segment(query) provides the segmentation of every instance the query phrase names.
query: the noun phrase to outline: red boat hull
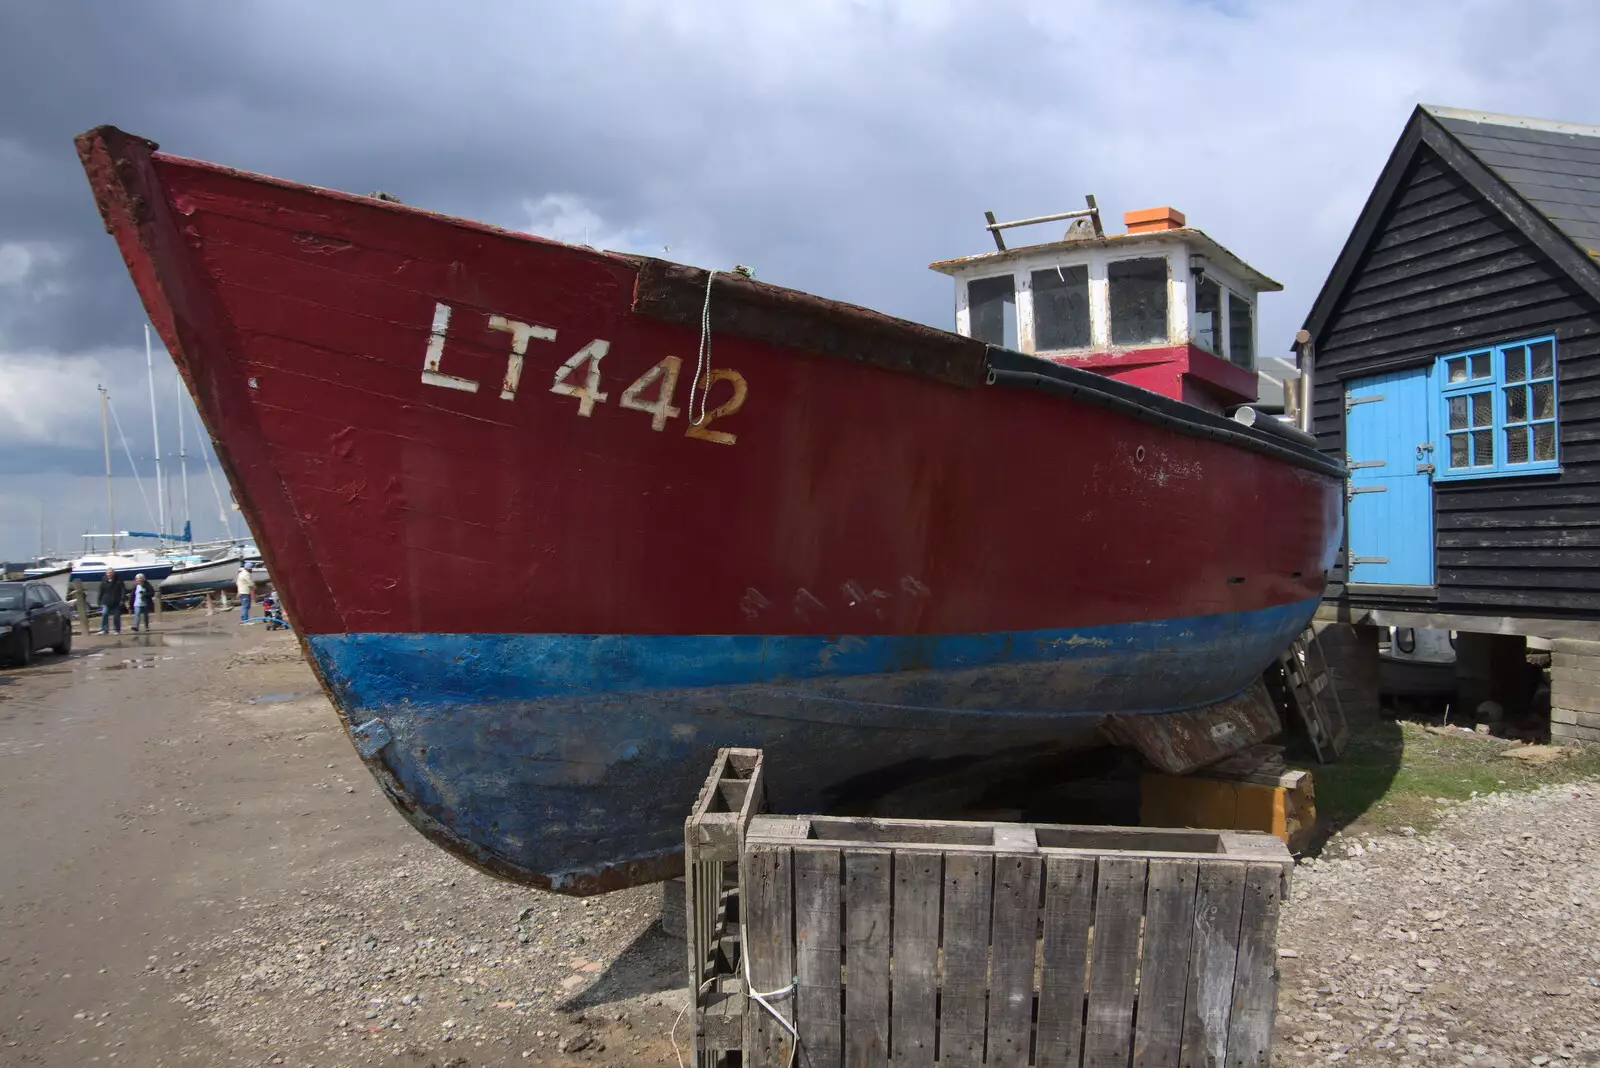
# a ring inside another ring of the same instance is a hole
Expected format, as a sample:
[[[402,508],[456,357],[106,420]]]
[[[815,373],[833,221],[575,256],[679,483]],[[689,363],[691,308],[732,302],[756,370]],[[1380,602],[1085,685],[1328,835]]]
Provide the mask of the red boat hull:
[[[723,646],[653,646],[651,637],[829,641],[868,636],[892,650],[871,674],[940,667],[908,641],[924,636],[1056,634],[1211,617],[1272,620],[1263,640],[1309,615],[1336,550],[1341,513],[1339,472],[1307,451],[1108,382],[1104,396],[1081,374],[848,307],[720,274],[710,281],[709,331],[700,326],[705,274],[493,229],[374,199],[303,187],[152,152],[154,146],[103,127],[78,141],[97,199],[156,325],[187,381],[290,614],[352,723],[389,704],[364,704],[360,636],[627,636],[629,665],[570,672],[542,645],[527,670],[596,696],[636,687],[746,685],[722,671]],[[1162,694],[1136,686],[1089,709],[1061,690],[1062,712],[1158,711],[1224,699],[1259,673],[1275,650],[1251,644],[1247,662],[1199,685],[1180,667]],[[400,806],[434,830],[449,817],[425,814],[394,768],[371,756]],[[548,883],[550,871],[508,860],[497,871]],[[1037,364],[1040,389],[985,384],[1026,379]],[[1051,698],[1043,691],[1019,701],[1042,715]],[[384,701],[410,700],[391,686]]]

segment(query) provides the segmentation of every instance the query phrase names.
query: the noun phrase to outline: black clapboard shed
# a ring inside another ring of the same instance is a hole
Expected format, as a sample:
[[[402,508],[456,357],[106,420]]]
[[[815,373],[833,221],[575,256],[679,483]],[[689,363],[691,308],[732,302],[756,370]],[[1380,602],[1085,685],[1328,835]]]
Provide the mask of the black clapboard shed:
[[[1349,464],[1345,553],[1329,584],[1323,617],[1358,623],[1567,638],[1600,638],[1600,127],[1424,106],[1413,113],[1305,323],[1314,348],[1313,431],[1321,448]]]

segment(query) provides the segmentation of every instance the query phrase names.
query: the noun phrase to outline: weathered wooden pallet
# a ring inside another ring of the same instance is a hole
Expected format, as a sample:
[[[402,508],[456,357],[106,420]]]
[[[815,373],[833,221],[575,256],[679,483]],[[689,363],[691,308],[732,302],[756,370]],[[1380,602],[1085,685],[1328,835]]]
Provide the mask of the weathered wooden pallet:
[[[1326,660],[1313,628],[1309,627],[1279,656],[1289,700],[1306,729],[1319,764],[1336,761],[1348,743],[1350,734],[1340,699]]]
[[[738,871],[745,829],[753,816],[766,808],[761,750],[721,748],[685,825],[685,923],[691,998],[694,1004],[694,1054],[698,1068],[721,1068],[744,1043],[746,990],[740,968]]]
[[[1266,834],[1136,828],[763,815],[741,805],[748,819],[714,821],[743,827],[740,896],[744,960],[752,990],[778,993],[764,1007],[744,997],[743,1065],[1053,1065],[1267,1064],[1276,1004],[1276,924],[1292,861],[1280,840]],[[791,1025],[799,1033],[799,1056],[794,1058]]]

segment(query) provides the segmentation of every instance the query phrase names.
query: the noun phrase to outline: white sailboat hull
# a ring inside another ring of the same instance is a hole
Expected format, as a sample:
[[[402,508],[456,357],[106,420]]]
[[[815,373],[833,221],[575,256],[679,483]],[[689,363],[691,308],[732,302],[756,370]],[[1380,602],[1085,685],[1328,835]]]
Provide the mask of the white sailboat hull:
[[[201,592],[211,590],[228,590],[234,587],[241,560],[240,556],[234,555],[219,559],[186,566],[175,567],[169,576],[158,584],[162,595]]]

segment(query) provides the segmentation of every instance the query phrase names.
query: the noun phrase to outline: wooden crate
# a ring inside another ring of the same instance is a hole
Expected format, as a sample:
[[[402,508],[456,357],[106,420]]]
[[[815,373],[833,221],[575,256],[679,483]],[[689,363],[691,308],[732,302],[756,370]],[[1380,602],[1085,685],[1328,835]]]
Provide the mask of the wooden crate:
[[[1276,926],[1292,860],[1281,842],[1270,835],[1233,832],[752,815],[746,827],[741,868],[744,950],[754,991],[794,990],[768,1000],[800,1035],[800,1064],[826,1068],[842,1065],[1207,1065],[1268,1063],[1276,1003]],[[745,1013],[744,1064],[788,1065],[790,1032],[751,999]]]
[[[685,825],[685,922],[690,993],[694,1006],[694,1057],[699,1068],[719,1068],[729,1060],[728,1052],[741,1050],[744,1041],[745,989],[740,967],[738,871],[745,830],[752,816],[766,807],[761,750],[721,748]]]

